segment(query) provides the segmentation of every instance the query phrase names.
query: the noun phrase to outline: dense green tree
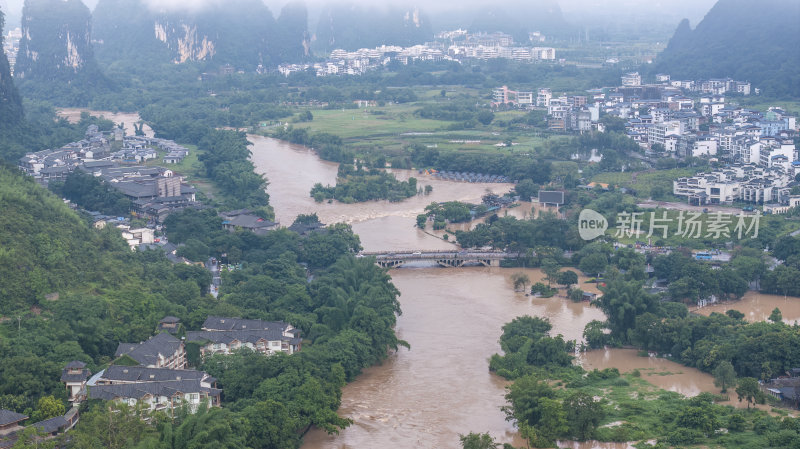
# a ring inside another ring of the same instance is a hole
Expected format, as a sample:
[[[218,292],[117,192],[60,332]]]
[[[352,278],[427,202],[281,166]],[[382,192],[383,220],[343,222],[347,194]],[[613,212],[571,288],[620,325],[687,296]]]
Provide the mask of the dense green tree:
[[[470,432],[469,434],[465,435],[458,434],[461,443],[462,449],[496,449],[500,444],[496,443],[489,433],[478,434]]]
[[[597,302],[608,318],[608,322],[613,334],[628,340],[627,332],[635,327],[637,316],[647,312],[654,313],[658,311],[658,300],[642,290],[642,284],[636,281],[626,281],[618,279],[607,282],[607,287],[601,287],[603,294]]]
[[[548,282],[548,287],[550,287],[553,281],[558,281],[559,271],[560,266],[557,261],[549,258],[543,260],[541,264],[541,270],[545,273],[547,282]]]
[[[530,279],[526,274],[519,272],[520,273],[515,273],[511,276],[515,291],[526,291],[526,285],[530,283]]]
[[[594,274],[598,275],[603,272],[606,268],[608,263],[606,258],[604,255],[595,253],[596,254],[591,254],[581,259],[579,267],[584,273],[590,274]]]
[[[63,402],[51,396],[44,396],[39,399],[35,412],[31,416],[32,421],[36,422],[64,415],[66,410]]]
[[[762,393],[761,393],[758,382],[755,378],[749,377],[744,377],[739,379],[736,391],[740,403],[744,399],[748,404],[748,409],[750,408],[750,404],[756,402]]]
[[[495,116],[491,111],[483,110],[481,110],[481,111],[477,113],[476,118],[479,122],[485,126],[487,126],[494,120]]]
[[[518,182],[514,187],[515,192],[519,195],[522,201],[530,201],[532,197],[536,196],[540,187],[534,183],[532,179],[526,178]]]
[[[771,313],[768,319],[774,323],[777,323],[782,322],[783,319],[782,314],[779,308],[777,306]]]
[[[601,403],[585,392],[575,391],[563,400],[563,407],[566,413],[566,418],[569,428],[570,435],[580,441],[591,439],[595,430],[604,417],[605,413]]]
[[[567,270],[559,273],[557,282],[562,285],[565,285],[568,290],[572,287],[571,286],[578,283],[578,274],[571,270]]]
[[[733,365],[727,361],[721,361],[713,371],[714,380],[716,386],[720,387],[722,392],[725,393],[728,386],[735,385],[736,381],[736,374]]]

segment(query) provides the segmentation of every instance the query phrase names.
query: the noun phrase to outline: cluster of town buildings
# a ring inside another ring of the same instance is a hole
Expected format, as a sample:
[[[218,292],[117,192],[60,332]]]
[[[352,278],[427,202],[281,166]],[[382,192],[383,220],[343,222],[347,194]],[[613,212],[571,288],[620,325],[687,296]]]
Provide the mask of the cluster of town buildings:
[[[17,54],[18,54],[20,41],[22,37],[22,30],[18,27],[8,31],[7,35],[3,39],[3,50],[9,62],[11,74],[13,75]]]
[[[62,182],[73,172],[78,170],[100,178],[132,201],[134,213],[140,217],[160,222],[174,211],[195,205],[195,188],[187,184],[171,170],[167,168],[135,165],[158,157],[158,150],[165,154],[162,161],[166,164],[180,163],[188,154],[188,149],[172,141],[153,137],[135,136],[124,136],[123,130],[116,128],[106,133],[100,132],[96,125],[89,125],[84,139],[70,143],[58,149],[28,153],[19,160],[18,167],[41,183]]]
[[[622,86],[604,99],[603,110],[626,120],[626,131],[629,137],[638,143],[650,155],[675,158],[702,157],[725,164],[725,168],[691,177],[681,178],[673,182],[673,193],[696,205],[741,202],[767,204],[771,211],[780,212],[798,204],[799,199],[790,195],[791,186],[800,170],[800,164],[794,138],[798,135],[797,120],[781,108],[773,107],[764,112],[737,106],[726,101],[726,95],[751,95],[751,84],[726,78],[697,81],[677,81],[664,74],[656,75],[656,84],[642,84],[638,73],[629,73],[622,77]]]
[[[751,95],[750,83],[727,78],[695,81],[673,80],[666,74],[656,74],[654,83],[644,84],[640,73],[635,72],[622,75],[620,87],[592,89],[584,95],[554,97],[550,89],[542,88],[537,91],[514,91],[505,86],[493,90],[493,107],[512,107],[547,110],[548,129],[558,132],[604,131],[604,126],[599,120],[601,113],[624,119],[626,132],[649,156],[678,158],[701,157],[726,164],[724,169],[674,181],[673,193],[694,204],[730,204],[737,201],[772,205],[771,210],[782,211],[796,204],[799,200],[790,196],[791,186],[800,170],[800,159],[793,140],[798,136],[797,118],[778,107],[772,107],[766,112],[740,107],[726,101],[726,95]]]
[[[166,317],[159,322],[156,335],[141,343],[120,343],[115,353],[115,360],[106,368],[93,375],[85,363],[78,361],[69,362],[62,371],[61,382],[65,384],[68,400],[73,406],[65,415],[32,424],[39,432],[39,438],[49,438],[72,428],[79,421],[78,406],[85,400],[94,399],[112,401],[134,407],[140,407],[147,411],[162,411],[172,414],[175,409],[184,407],[193,414],[200,407],[220,407],[222,390],[216,387],[216,379],[204,372],[187,368],[186,343],[199,344],[201,358],[216,354],[228,355],[240,349],[246,348],[266,356],[280,353],[293,354],[301,349],[300,331],[288,323],[225,317],[208,316],[200,331],[185,331],[177,317]],[[20,432],[26,427],[22,425],[28,416],[0,408],[0,449],[10,448],[14,445]],[[185,332],[185,337],[177,337]]]
[[[604,131],[603,125],[599,122],[600,114],[600,104],[590,100],[589,96],[584,95],[562,96],[554,97],[550,88],[541,88],[536,91],[514,91],[505,86],[493,89],[492,98],[492,106],[496,108],[501,107],[515,107],[530,110],[534,109],[547,110],[548,116],[548,128],[555,132],[576,131],[581,132],[593,130]]]
[[[515,44],[512,36],[504,33],[489,33],[470,34],[463,30],[457,30],[452,32],[440,33],[435,41],[409,47],[391,46],[384,45],[373,49],[365,48],[350,52],[342,49],[336,49],[332,51],[326,61],[310,64],[281,64],[277,71],[286,76],[296,72],[313,71],[317,76],[340,75],[359,75],[394,61],[407,64],[411,61],[436,61],[447,60],[459,62],[470,59],[479,59],[483,60],[501,58],[525,62],[552,61],[556,59],[554,48]],[[541,42],[545,38],[539,33],[531,33],[531,42]]]

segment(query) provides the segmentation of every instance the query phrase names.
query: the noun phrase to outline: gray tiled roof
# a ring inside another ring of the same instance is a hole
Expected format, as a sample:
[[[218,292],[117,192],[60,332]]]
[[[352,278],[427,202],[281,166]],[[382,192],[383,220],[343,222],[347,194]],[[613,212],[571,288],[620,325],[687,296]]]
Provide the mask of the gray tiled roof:
[[[120,398],[129,398],[140,399],[146,395],[161,396],[172,396],[178,394],[206,392],[211,396],[217,396],[221,393],[220,389],[211,388],[202,386],[200,380],[196,379],[191,380],[169,381],[136,383],[107,385],[96,385],[89,388],[89,399],[95,399],[112,400]]]
[[[174,337],[166,333],[160,333],[146,341],[138,344],[132,343],[120,343],[114,357],[119,357],[126,354],[144,366],[157,364],[160,354],[165,357],[169,357],[177,351],[181,345],[181,341]]]
[[[207,341],[213,343],[223,343],[227,345],[234,341],[250,343],[254,344],[260,340],[271,341],[286,341],[295,344],[299,344],[300,338],[285,337],[280,329],[273,329],[271,330],[253,330],[231,331],[188,331],[186,337],[188,341]]]
[[[272,227],[276,225],[276,223],[262,218],[254,215],[238,215],[230,220],[228,224],[234,226],[250,229],[267,228]]]
[[[106,369],[101,377],[103,380],[123,382],[138,382],[190,380],[201,380],[209,376],[205,372],[194,370],[177,370],[165,368],[151,368],[140,366],[121,366],[111,365]]]
[[[18,422],[28,418],[28,416],[11,411],[10,410],[0,409],[0,426],[4,426]]]
[[[62,370],[61,382],[81,382],[86,380],[92,373],[87,369],[83,369],[78,373],[73,374],[69,373],[70,368],[65,368],[67,369]]]
[[[203,330],[223,331],[236,330],[255,330],[278,329],[282,331],[288,328],[289,324],[282,322],[274,322],[258,320],[246,319],[235,317],[228,317],[208,316],[202,326]]]
[[[36,427],[40,430],[44,432],[49,434],[60,430],[67,427],[68,423],[63,416],[60,416],[52,418],[32,424],[32,426]]]
[[[153,197],[157,196],[157,190],[155,182],[146,184],[128,181],[113,183],[114,187],[126,196],[138,198],[145,197]]]

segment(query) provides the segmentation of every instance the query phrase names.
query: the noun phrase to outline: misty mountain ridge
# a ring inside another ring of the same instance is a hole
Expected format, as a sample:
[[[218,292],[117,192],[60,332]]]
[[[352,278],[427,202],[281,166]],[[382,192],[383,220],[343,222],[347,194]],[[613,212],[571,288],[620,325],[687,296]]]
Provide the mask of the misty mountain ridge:
[[[317,24],[313,47],[319,51],[326,52],[339,48],[347,50],[355,50],[361,48],[371,48],[383,45],[413,46],[433,39],[433,30],[427,16],[416,7],[378,6],[365,6],[354,3],[337,3],[324,6]]]
[[[7,133],[23,119],[22,101],[20,96],[11,76],[9,62],[4,52],[0,52],[0,133]],[[0,9],[0,48],[2,48],[4,32],[4,13]]]
[[[95,36],[98,58],[106,64],[121,60],[157,63],[213,62],[219,65],[228,64],[244,69],[254,69],[258,64],[269,65],[300,59],[307,55],[308,41],[306,8],[302,3],[290,3],[284,6],[277,21],[262,0],[234,0],[226,2],[211,2],[201,9],[151,9],[144,0],[99,0],[94,12]]]
[[[669,73],[673,79],[692,79],[726,77],[751,82],[768,94],[778,96],[787,95],[800,96],[800,28],[797,21],[800,16],[800,3],[793,0],[764,0],[757,2],[746,0],[719,0],[693,31],[688,20],[681,21],[667,47],[657,58],[650,71]]]

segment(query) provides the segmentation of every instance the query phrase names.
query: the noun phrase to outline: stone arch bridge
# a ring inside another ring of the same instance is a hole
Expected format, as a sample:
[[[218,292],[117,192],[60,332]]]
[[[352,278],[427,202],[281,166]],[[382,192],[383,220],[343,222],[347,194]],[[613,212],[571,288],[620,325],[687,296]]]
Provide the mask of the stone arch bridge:
[[[409,251],[403,250],[404,251],[366,252],[360,252],[359,256],[375,257],[377,265],[386,268],[395,268],[412,261],[431,261],[442,267],[447,267],[451,268],[464,266],[466,264],[478,264],[484,266],[499,266],[501,260],[514,256],[503,251],[484,251],[474,250],[452,251],[431,251],[413,250]]]

